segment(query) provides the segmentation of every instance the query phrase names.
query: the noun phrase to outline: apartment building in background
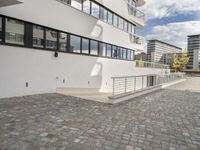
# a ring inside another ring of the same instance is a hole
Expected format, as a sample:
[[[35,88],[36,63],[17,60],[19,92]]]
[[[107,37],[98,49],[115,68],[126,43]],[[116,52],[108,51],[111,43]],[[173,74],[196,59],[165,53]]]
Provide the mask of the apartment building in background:
[[[165,56],[167,56],[167,54],[181,53],[182,52],[182,48],[180,48],[171,44],[155,39],[151,40],[148,40],[147,45],[147,49],[148,61],[150,62],[163,63],[167,62],[164,60],[166,60]]]
[[[158,68],[151,68],[145,69],[136,67],[134,52],[143,51],[143,38],[135,34],[136,30],[144,27],[144,13],[137,8],[145,4],[144,0],[109,0],[105,1],[99,0],[30,0],[23,1],[9,0],[1,2],[0,9],[0,68],[1,72],[0,77],[0,97],[8,97],[44,93],[50,93],[55,92],[57,88],[92,88],[99,89],[100,92],[110,92],[112,88],[112,77],[121,76],[152,74],[159,74],[162,70]]]
[[[189,61],[187,65],[188,70],[189,69],[198,70],[200,69],[200,34],[196,34],[198,35],[189,35],[188,38],[188,49],[189,57]]]

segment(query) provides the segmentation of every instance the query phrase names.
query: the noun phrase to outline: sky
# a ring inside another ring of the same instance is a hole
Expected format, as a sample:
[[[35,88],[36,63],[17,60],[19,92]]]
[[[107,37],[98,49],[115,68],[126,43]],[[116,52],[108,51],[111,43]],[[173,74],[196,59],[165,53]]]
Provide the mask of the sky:
[[[187,47],[187,35],[200,34],[200,0],[146,0],[146,4],[138,9],[142,10],[145,14],[145,26],[143,29],[139,29],[137,30],[137,34],[143,36],[146,40],[153,39],[157,39],[175,45],[184,49],[188,48]],[[146,41],[145,43],[145,52],[146,50]]]

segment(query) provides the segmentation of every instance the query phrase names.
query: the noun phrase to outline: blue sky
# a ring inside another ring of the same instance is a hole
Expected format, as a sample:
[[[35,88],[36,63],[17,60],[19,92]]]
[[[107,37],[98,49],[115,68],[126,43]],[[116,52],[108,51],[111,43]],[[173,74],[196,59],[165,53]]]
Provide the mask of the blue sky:
[[[158,39],[175,45],[181,47],[185,49],[187,45],[187,35],[195,34],[199,34],[200,32],[200,0],[150,0],[146,0],[146,4],[141,8],[140,9],[145,12],[146,16],[145,24],[145,28],[143,29],[138,29],[136,33],[144,37],[145,37],[146,40],[151,39]]]

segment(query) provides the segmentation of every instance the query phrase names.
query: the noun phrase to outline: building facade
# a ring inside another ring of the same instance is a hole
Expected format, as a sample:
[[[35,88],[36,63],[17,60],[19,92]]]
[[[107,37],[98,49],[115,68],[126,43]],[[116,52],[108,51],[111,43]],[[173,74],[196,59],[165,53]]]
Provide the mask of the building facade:
[[[148,61],[152,62],[161,63],[165,63],[165,58],[166,54],[171,53],[181,53],[182,51],[182,49],[178,47],[162,41],[156,40],[149,40],[147,43],[147,49]]]
[[[144,27],[144,14],[136,8],[144,4],[144,0],[116,0],[114,1],[106,0],[29,0],[23,1],[9,0],[9,3],[4,1],[5,4],[1,4],[0,11],[0,68],[1,72],[0,77],[0,97],[8,97],[42,93],[48,93],[55,92],[57,88],[63,87],[68,88],[95,88],[102,92],[109,92],[112,87],[112,81],[111,77],[144,74],[159,74],[161,69],[141,69],[135,67],[134,56],[135,51],[139,51],[143,50],[143,45],[142,38],[134,33],[139,28]]]
[[[188,49],[189,57],[189,61],[187,65],[188,70],[189,69],[198,70],[200,69],[200,34],[196,35],[189,35],[188,38]]]

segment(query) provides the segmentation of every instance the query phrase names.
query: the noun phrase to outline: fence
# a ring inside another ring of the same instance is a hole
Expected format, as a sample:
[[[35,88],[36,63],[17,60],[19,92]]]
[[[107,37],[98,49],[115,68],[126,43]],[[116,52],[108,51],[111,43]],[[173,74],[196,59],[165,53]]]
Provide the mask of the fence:
[[[155,74],[143,75],[130,76],[116,77],[112,77],[113,83],[112,95],[114,96],[122,94],[124,94],[137,91],[140,90],[142,90],[146,88],[151,87],[162,84],[176,80],[180,79],[185,78],[185,74],[183,73],[171,73],[171,74],[163,76],[159,76]]]
[[[168,65],[162,64],[150,62],[148,62],[136,60],[136,67],[145,68],[159,68],[164,69],[168,69],[171,67]]]

